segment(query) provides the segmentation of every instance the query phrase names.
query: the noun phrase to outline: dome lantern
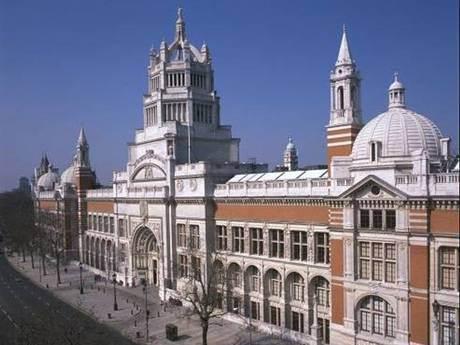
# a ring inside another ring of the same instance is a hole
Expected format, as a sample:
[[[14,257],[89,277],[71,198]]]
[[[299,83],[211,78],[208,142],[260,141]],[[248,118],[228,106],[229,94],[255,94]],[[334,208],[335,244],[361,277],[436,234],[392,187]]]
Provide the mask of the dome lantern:
[[[392,84],[390,86],[388,92],[389,90],[389,108],[405,108],[405,89],[403,85],[398,79],[398,74],[396,71],[394,74],[394,80]]]

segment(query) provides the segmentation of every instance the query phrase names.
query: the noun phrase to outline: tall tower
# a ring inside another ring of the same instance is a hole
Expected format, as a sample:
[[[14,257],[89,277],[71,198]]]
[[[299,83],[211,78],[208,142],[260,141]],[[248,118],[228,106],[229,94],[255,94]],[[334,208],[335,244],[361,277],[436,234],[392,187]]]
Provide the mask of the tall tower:
[[[83,261],[83,235],[87,228],[87,211],[86,192],[87,190],[95,187],[96,181],[95,173],[91,169],[89,157],[89,145],[83,128],[81,127],[76,147],[76,153],[74,157],[74,165],[76,182],[78,225],[78,248],[80,261]]]
[[[220,117],[220,99],[214,87],[214,75],[209,47],[204,42],[201,48],[197,48],[189,42],[186,32],[186,27],[182,9],[178,8],[174,39],[169,45],[164,39],[160,44],[159,51],[152,48],[149,55],[148,76],[148,91],[143,98],[144,110],[143,133],[139,133],[136,140],[138,146],[145,142],[149,150],[153,150],[160,155],[174,157],[177,164],[199,161],[235,162],[239,160],[239,139],[232,138],[230,126],[221,126]]]
[[[295,146],[291,137],[289,137],[287,145],[283,155],[283,167],[290,171],[292,170],[296,170],[298,167],[298,161],[297,150]]]
[[[353,143],[358,133],[362,127],[360,95],[360,76],[351,54],[348,42],[346,30],[344,25],[338,57],[334,68],[331,72],[330,77],[331,92],[330,101],[330,119],[327,128],[327,151],[329,172],[332,156],[347,156],[351,154]]]

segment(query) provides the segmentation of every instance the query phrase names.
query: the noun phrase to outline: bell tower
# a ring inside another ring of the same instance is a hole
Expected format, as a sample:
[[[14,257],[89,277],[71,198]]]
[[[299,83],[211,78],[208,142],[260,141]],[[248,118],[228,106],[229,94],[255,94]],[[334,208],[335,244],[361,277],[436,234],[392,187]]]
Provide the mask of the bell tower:
[[[359,131],[362,127],[360,93],[360,76],[355,63],[352,57],[348,42],[346,29],[344,25],[338,57],[333,70],[331,71],[330,78],[331,91],[330,96],[330,119],[327,128],[327,149],[329,172],[331,160],[333,156],[347,156],[351,154],[353,143]]]

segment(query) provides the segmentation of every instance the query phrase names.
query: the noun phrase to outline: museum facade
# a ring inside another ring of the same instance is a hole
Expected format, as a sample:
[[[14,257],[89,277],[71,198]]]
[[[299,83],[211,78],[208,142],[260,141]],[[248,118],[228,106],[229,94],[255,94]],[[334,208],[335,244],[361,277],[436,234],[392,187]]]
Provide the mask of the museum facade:
[[[337,60],[330,74],[330,116],[325,130],[328,168],[299,169],[295,144],[290,139],[283,156],[283,168],[268,172],[267,165],[239,162],[239,139],[233,137],[231,127],[221,124],[220,99],[215,90],[211,54],[205,43],[199,50],[188,41],[183,14],[179,9],[172,43],[162,41],[158,50],[152,48],[149,55],[147,92],[143,97],[143,128],[135,131],[133,142],[128,144],[128,162],[124,171],[114,172],[111,188],[99,187],[90,163],[88,140],[81,129],[73,162],[60,176],[44,157],[35,172],[33,182],[35,203],[40,223],[51,231],[60,231],[67,259],[83,262],[87,268],[107,278],[115,274],[118,281],[129,286],[136,285],[143,279],[156,286],[162,298],[178,297],[192,267],[199,267],[206,277],[211,252],[218,255],[214,263],[227,271],[221,309],[249,318],[261,330],[285,336],[306,344],[457,344],[459,340],[459,167],[450,154],[449,141],[430,119],[406,107],[405,88],[396,74],[388,90],[388,108],[365,124],[362,119],[360,75],[344,29]]]

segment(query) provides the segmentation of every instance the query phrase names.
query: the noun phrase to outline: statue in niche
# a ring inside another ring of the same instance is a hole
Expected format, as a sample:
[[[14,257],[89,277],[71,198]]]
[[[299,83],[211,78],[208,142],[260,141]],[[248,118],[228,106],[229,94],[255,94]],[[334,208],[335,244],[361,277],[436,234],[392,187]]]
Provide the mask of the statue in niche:
[[[153,177],[153,171],[151,167],[146,167],[145,170],[145,179],[152,179]]]

